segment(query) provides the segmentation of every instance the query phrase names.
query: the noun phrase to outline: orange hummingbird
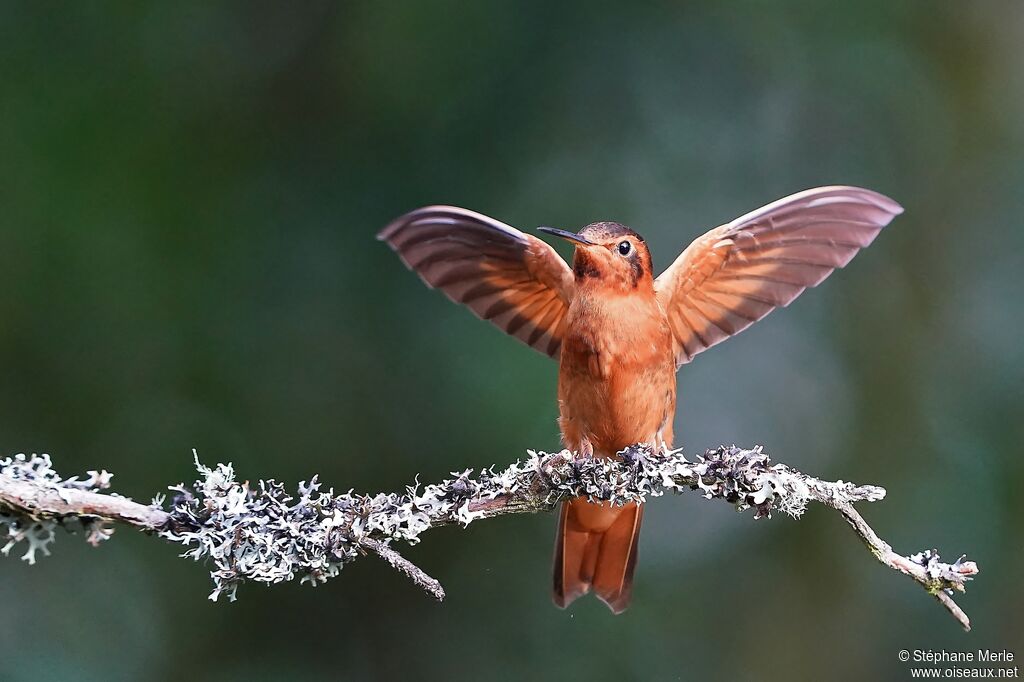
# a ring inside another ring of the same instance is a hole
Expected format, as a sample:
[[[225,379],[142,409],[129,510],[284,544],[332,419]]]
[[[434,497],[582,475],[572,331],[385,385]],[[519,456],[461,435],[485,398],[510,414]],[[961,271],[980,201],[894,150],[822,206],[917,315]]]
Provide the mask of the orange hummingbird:
[[[496,220],[468,210],[446,206],[428,206],[399,217],[378,235],[429,285],[534,348],[559,361],[558,401],[563,445],[581,456],[614,457],[628,446],[641,443],[657,447],[672,447],[677,368],[708,348],[745,329],[846,264],[903,210],[896,202],[880,194],[856,187],[834,186],[807,190],[776,201],[699,236],[658,278],[653,277],[652,259],[642,236],[616,222],[595,222],[574,233],[548,227],[539,230],[571,241],[576,246],[571,267],[548,244]],[[581,498],[561,503],[555,550],[552,600],[561,608],[592,590],[617,614],[626,609],[630,601],[643,506],[597,504]]]

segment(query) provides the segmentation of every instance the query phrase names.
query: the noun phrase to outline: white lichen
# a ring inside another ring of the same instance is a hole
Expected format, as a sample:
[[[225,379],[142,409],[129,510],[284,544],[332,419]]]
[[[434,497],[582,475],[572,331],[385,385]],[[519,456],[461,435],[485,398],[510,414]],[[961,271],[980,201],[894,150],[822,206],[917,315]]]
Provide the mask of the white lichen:
[[[360,541],[365,538],[417,544],[423,531],[441,524],[466,525],[494,513],[485,502],[499,498],[524,501],[539,510],[565,498],[578,497],[615,504],[645,501],[649,497],[696,488],[706,497],[729,500],[738,510],[755,509],[755,518],[769,517],[775,507],[795,517],[805,509],[811,491],[798,474],[781,465],[774,465],[759,447],[748,451],[734,446],[712,450],[690,462],[679,451],[655,452],[646,448],[628,448],[619,459],[576,458],[566,451],[552,455],[531,451],[528,458],[495,473],[494,468],[456,472],[438,484],[407,486],[405,493],[335,494],[333,489],[323,490],[315,477],[292,494],[275,480],[261,480],[254,487],[237,481],[231,464],[208,467],[195,460],[200,476],[191,487],[174,486],[170,522],[160,535],[190,548],[182,555],[197,560],[208,559],[214,563],[212,601],[223,595],[234,601],[238,584],[247,580],[269,584],[296,579],[316,586],[337,575],[344,565],[361,555]]]
[[[548,510],[561,500],[580,497],[609,504],[643,503],[666,492],[699,491],[703,497],[728,501],[739,511],[753,509],[755,518],[770,517],[774,509],[798,518],[813,500],[839,509],[882,562],[910,573],[933,594],[960,590],[979,570],[963,557],[951,564],[941,562],[933,549],[904,558],[894,554],[849,507],[855,502],[880,500],[886,493],[882,488],[819,480],[773,461],[759,448],[720,447],[689,459],[679,451],[661,451],[637,445],[610,459],[579,457],[567,451],[551,454],[530,451],[527,458],[503,469],[463,470],[436,484],[423,485],[417,481],[403,492],[368,495],[324,489],[315,476],[292,492],[273,479],[240,483],[231,464],[204,465],[195,457],[197,477],[193,484],[172,486],[170,509],[164,512],[165,495],[158,495],[149,508],[125,500],[131,511],[114,516],[186,547],[182,556],[210,563],[214,586],[209,599],[235,599],[238,586],[245,581],[273,584],[298,579],[315,587],[338,575],[345,564],[368,552],[376,553],[440,600],[444,594],[439,584],[395,552],[389,542],[418,543],[424,531],[442,525],[466,525],[494,515]],[[0,509],[0,552],[6,555],[22,542],[27,546],[22,558],[33,564],[39,554],[48,555],[56,527],[77,521],[85,528],[87,540],[96,545],[112,532],[96,514],[69,512],[66,506],[39,510],[32,495],[11,498]],[[53,470],[48,455],[17,456],[0,461],[0,476],[12,482],[25,482],[68,503],[79,491],[96,492],[110,486],[110,473],[90,471],[86,477],[63,479]]]
[[[112,475],[105,471],[89,470],[84,480],[76,476],[64,480],[53,468],[49,454],[33,454],[29,456],[20,454],[0,460],[0,473],[14,481],[29,482],[40,487],[58,491],[72,489],[95,492],[109,487]],[[0,550],[5,557],[20,543],[26,543],[26,551],[20,558],[34,565],[38,552],[46,556],[50,555],[49,546],[55,541],[55,528],[66,521],[76,521],[72,519],[61,519],[10,512],[0,508],[0,539],[5,537],[7,541]],[[83,518],[77,520],[85,531],[87,541],[94,545],[109,537],[114,531],[95,518]]]

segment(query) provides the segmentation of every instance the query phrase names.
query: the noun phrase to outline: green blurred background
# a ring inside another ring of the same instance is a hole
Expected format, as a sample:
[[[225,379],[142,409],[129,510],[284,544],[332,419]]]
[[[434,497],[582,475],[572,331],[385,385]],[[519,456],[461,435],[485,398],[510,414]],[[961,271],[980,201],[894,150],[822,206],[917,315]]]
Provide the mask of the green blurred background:
[[[209,603],[207,571],[176,557],[179,549],[122,529],[100,550],[64,536],[40,565],[0,559],[0,680],[302,680],[400,677],[513,679],[575,675],[585,678],[907,679],[898,649],[1009,648],[1024,657],[1022,562],[1024,255],[1024,5],[1020,2],[708,2],[671,4],[414,2],[267,4],[2,4],[0,23],[0,453],[50,452],[62,473],[111,469],[117,491],[143,500],[192,474],[191,447],[207,462],[233,461],[241,478],[278,477],[292,484],[316,472],[339,489],[390,490],[466,467],[509,463],[529,448],[557,448],[555,365],[422,286],[373,235],[392,217],[428,202],[468,206],[525,229],[618,219],[646,235],[660,270],[698,233],[785,194],[820,184],[855,183],[892,195],[907,212],[846,270],[754,328],[682,369],[676,433],[689,453],[722,443],[763,444],[776,458],[822,476],[882,484],[890,497],[862,511],[901,552],[937,546],[950,559],[965,550],[983,570],[961,602],[976,624],[967,635],[918,586],[875,563],[836,514],[813,507],[802,520],[757,521],[694,495],[656,500],[647,513],[633,607],[617,618],[592,598],[559,612],[548,601],[552,516],[517,517],[435,532],[406,553],[449,588],[441,606],[370,557],[321,588],[243,586],[238,603]]]

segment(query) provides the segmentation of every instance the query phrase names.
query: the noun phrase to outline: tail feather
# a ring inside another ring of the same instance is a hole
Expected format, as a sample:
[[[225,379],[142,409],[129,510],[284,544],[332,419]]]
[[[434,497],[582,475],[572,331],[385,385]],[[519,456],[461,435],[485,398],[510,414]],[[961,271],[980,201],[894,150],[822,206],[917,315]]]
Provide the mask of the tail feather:
[[[624,510],[608,530],[603,535],[597,560],[597,567],[593,581],[593,590],[601,600],[605,602],[614,613],[622,613],[629,605],[632,593],[633,576],[637,560],[638,541],[643,512],[642,504]]]
[[[642,506],[631,504],[619,507],[592,504],[580,499],[562,503],[556,540],[553,582],[553,599],[555,604],[562,608],[592,590],[615,613],[620,613],[628,607],[631,597],[633,576],[637,559],[637,547],[642,515]]]

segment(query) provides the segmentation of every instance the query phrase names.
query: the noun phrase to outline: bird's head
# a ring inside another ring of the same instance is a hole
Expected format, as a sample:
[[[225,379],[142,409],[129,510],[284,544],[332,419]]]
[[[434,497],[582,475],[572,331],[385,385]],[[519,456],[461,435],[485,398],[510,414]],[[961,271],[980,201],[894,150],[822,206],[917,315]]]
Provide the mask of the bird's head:
[[[630,228],[614,222],[599,222],[588,225],[576,233],[543,226],[540,231],[560,237],[573,243],[576,247],[573,262],[573,269],[577,283],[582,286],[598,286],[610,288],[627,293],[636,290],[646,290],[653,287],[652,259],[644,239]]]

